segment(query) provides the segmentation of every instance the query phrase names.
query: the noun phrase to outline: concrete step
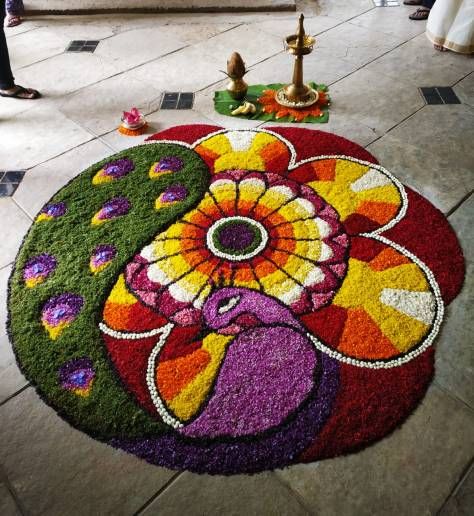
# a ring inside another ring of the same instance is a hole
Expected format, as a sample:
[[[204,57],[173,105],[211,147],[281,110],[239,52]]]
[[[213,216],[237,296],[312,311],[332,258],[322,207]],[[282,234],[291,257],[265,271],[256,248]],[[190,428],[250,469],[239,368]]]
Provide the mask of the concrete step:
[[[88,13],[93,14],[117,12],[137,12],[141,13],[156,12],[217,12],[292,11],[296,11],[296,0],[35,0],[31,2],[27,1],[25,6],[27,14],[81,14]]]

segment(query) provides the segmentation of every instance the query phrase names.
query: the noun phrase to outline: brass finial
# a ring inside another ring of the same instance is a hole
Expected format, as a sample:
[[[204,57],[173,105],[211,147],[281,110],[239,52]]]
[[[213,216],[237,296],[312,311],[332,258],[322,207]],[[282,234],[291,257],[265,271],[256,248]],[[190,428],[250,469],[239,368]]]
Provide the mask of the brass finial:
[[[297,30],[297,39],[296,46],[301,49],[304,45],[305,37],[305,31],[303,23],[304,21],[304,14],[300,14]]]

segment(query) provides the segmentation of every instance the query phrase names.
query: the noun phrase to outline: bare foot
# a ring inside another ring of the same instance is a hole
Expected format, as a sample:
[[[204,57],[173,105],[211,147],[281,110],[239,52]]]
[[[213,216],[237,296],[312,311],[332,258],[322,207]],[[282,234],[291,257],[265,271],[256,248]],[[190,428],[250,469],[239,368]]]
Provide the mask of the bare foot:
[[[39,98],[41,95],[37,90],[26,88],[16,85],[12,88],[4,90],[0,90],[0,96],[3,97],[8,98],[27,99],[31,100]]]

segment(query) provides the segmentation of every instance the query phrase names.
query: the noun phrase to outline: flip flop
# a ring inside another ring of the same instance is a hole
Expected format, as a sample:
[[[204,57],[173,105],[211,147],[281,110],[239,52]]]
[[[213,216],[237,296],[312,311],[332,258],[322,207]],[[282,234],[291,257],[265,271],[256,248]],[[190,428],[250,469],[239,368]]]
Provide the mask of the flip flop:
[[[23,20],[22,19],[20,16],[12,15],[11,15],[5,19],[5,27],[10,28],[16,27],[17,26],[21,24]]]
[[[9,98],[14,98],[26,100],[32,100],[37,99],[42,96],[37,90],[25,88],[19,85],[16,85],[16,90],[12,93],[8,94],[0,92],[0,97]],[[28,97],[20,95],[25,94],[32,95]]]
[[[415,12],[410,15],[409,14],[409,19],[414,20],[425,20],[428,18],[430,11],[429,9],[417,9]]]

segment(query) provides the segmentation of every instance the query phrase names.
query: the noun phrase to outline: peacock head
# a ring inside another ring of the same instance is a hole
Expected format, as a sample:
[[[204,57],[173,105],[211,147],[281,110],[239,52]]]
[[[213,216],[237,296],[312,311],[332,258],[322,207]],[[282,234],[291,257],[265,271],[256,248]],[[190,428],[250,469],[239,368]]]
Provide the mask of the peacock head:
[[[209,328],[225,335],[236,335],[244,331],[257,326],[271,326],[280,325],[291,326],[301,331],[302,327],[290,310],[274,298],[252,289],[224,287],[213,292],[203,306],[204,321]]]

